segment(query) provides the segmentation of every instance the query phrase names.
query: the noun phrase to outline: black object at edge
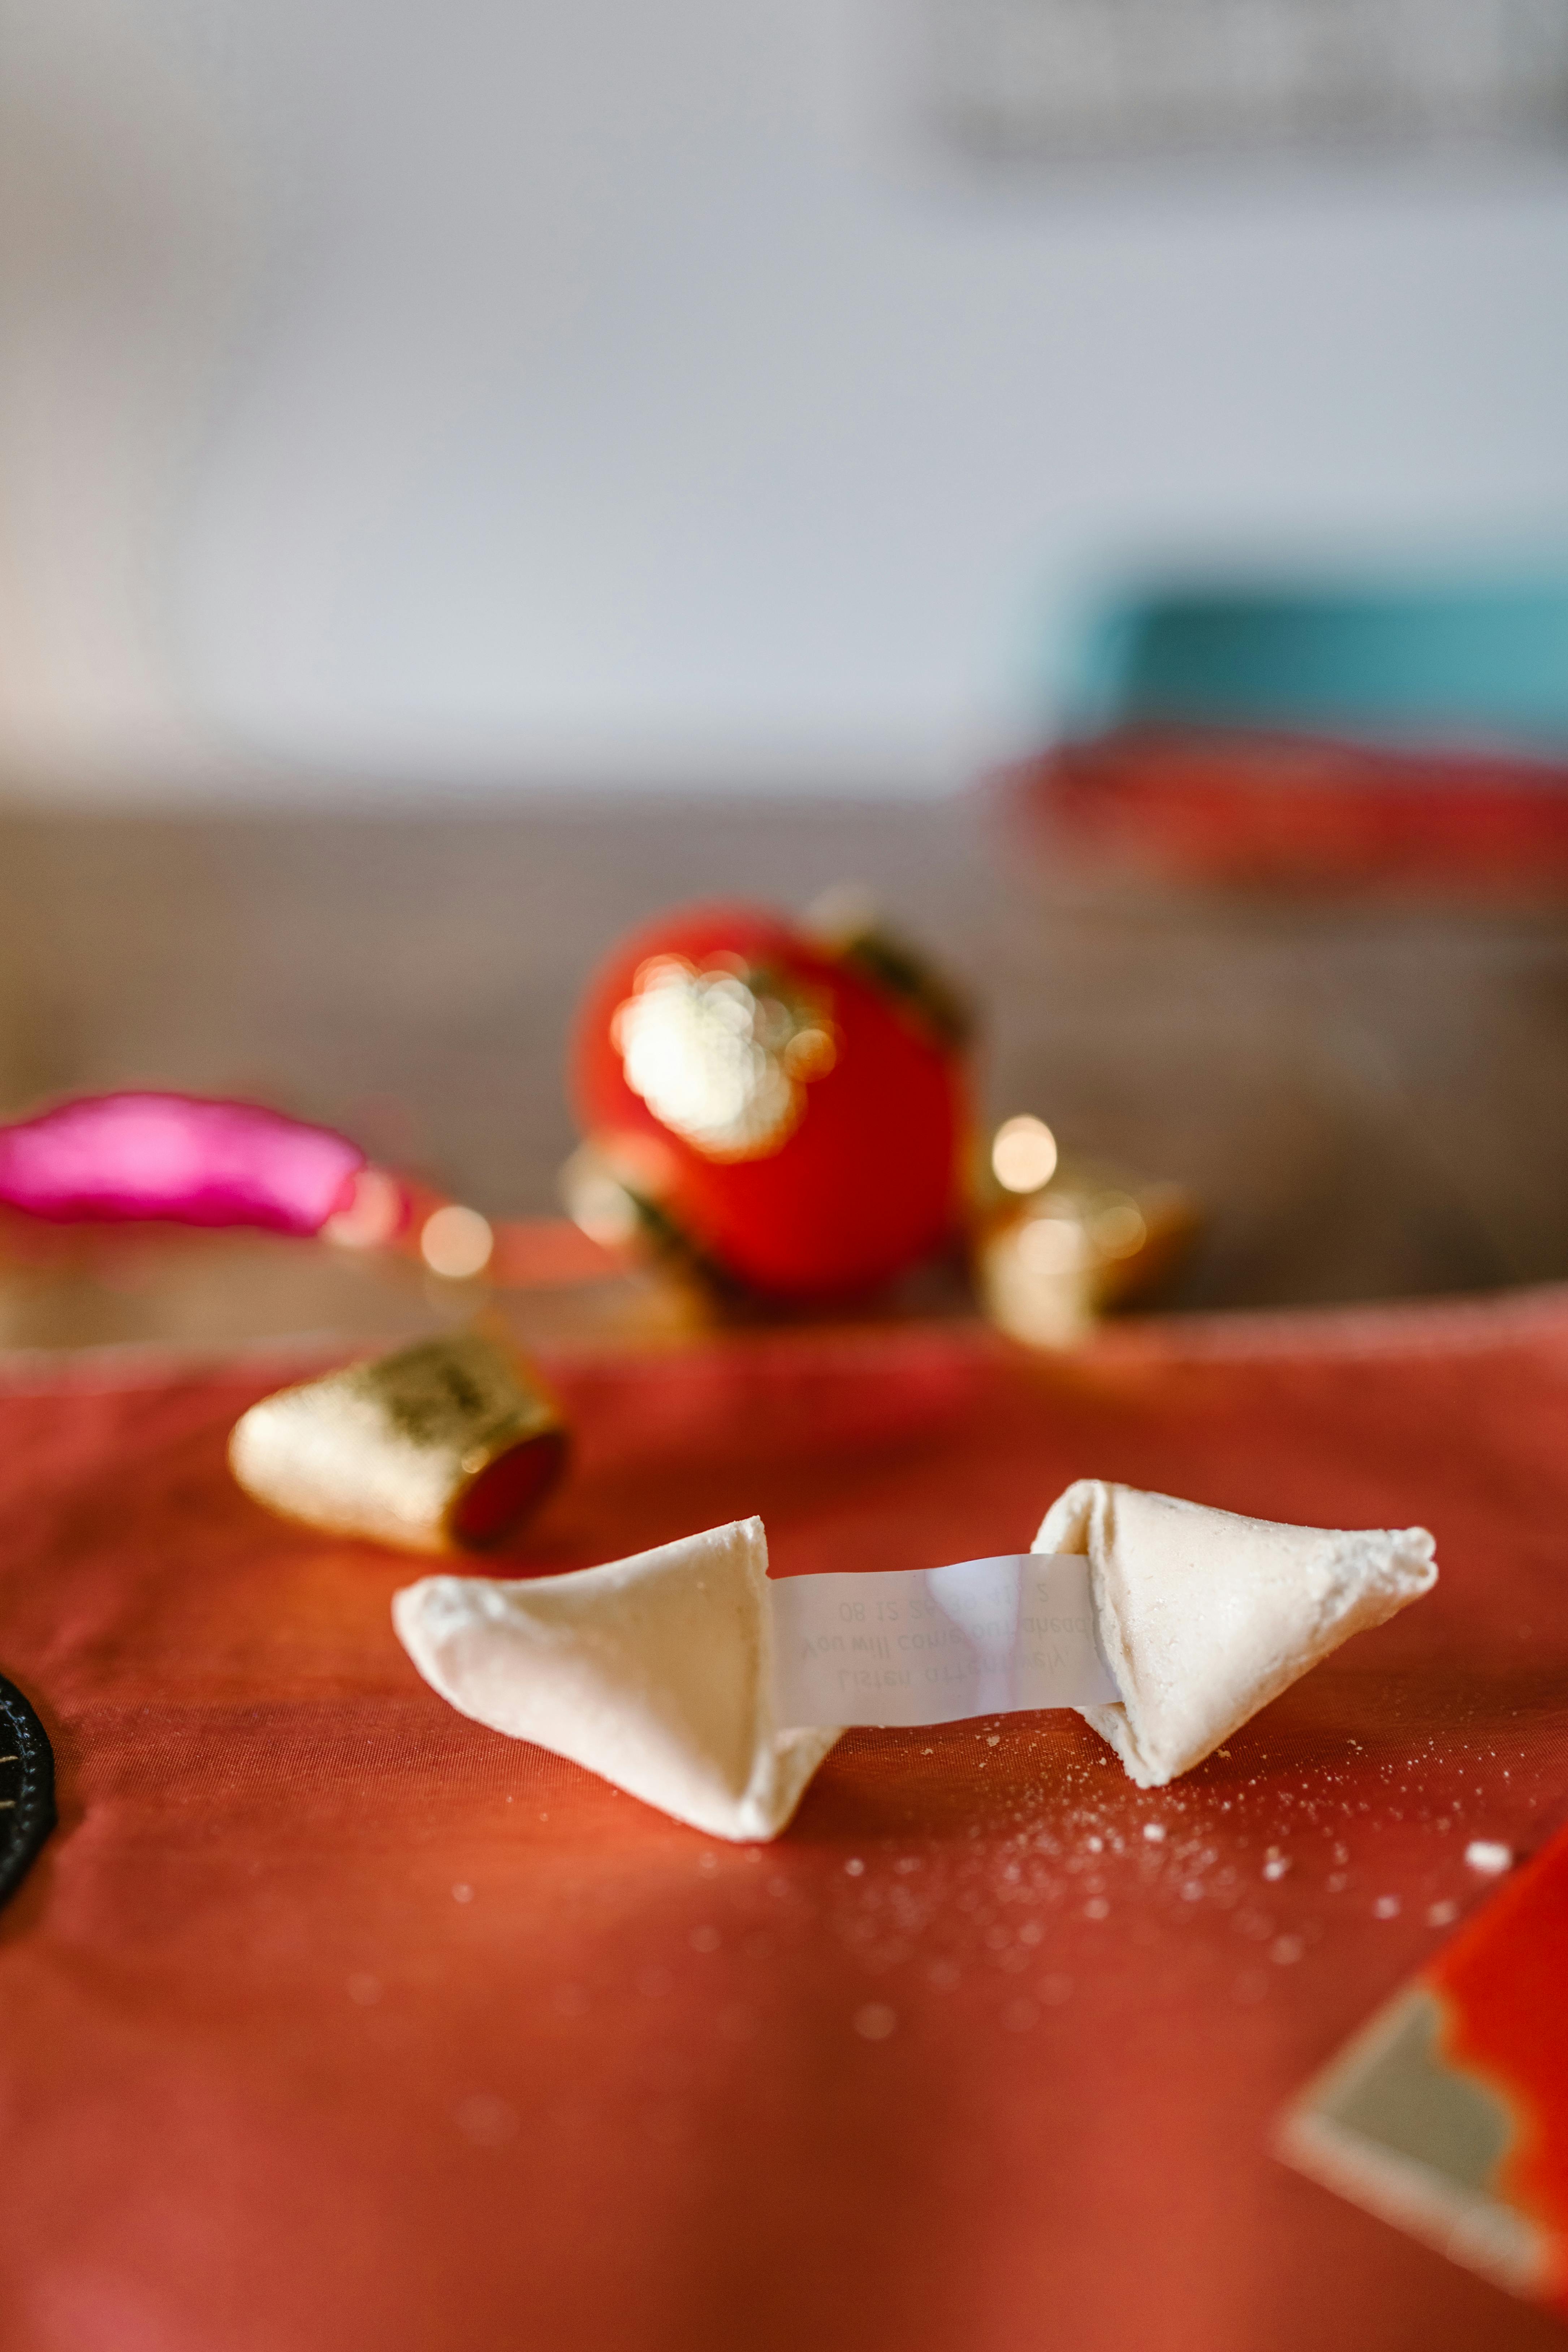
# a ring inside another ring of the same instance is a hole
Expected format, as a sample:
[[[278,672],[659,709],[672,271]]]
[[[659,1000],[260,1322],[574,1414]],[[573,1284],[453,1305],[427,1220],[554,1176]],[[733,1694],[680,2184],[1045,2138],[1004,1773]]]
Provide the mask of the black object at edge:
[[[53,1751],[40,1721],[24,1694],[4,1676],[0,1676],[0,1906],[14,1894],[56,1822]]]

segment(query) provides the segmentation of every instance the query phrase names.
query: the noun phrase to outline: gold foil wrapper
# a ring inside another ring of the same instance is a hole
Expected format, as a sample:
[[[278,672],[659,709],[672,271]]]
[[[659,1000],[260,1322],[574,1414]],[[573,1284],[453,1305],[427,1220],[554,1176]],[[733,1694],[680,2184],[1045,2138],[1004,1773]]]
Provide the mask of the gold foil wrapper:
[[[1008,1335],[1034,1348],[1064,1349],[1084,1340],[1106,1311],[1148,1294],[1176,1268],[1195,1236],[1201,1220],[1195,1200],[1173,1183],[1140,1181],[1089,1168],[1065,1167],[1027,1198],[1002,1199],[988,1209],[980,1220],[973,1246],[976,1282],[987,1316]]]
[[[553,1485],[564,1460],[567,1430],[558,1406],[521,1358],[484,1334],[472,1331],[429,1340],[281,1391],[253,1406],[235,1425],[228,1455],[236,1479],[255,1499],[279,1513],[321,1529],[433,1554],[478,1549],[500,1539]]]

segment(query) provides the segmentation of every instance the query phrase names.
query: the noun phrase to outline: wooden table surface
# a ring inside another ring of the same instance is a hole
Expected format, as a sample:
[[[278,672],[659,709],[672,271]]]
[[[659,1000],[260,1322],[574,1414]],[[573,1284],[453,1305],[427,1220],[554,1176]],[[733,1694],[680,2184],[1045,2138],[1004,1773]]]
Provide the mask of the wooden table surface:
[[[1039,1111],[1069,1145],[1192,1183],[1210,1208],[1209,1234],[1178,1295],[1187,1304],[1285,1304],[1479,1288],[1568,1276],[1568,912],[1177,893],[1087,880],[1053,867],[1012,823],[994,794],[931,803],[566,798],[424,809],[142,816],[0,813],[0,1110],[12,1114],[59,1091],[144,1084],[251,1094],[347,1128],[378,1157],[419,1169],[493,1214],[546,1213],[574,1132],[562,1086],[563,1041],[584,974],[623,928],[665,906],[729,893],[798,907],[833,882],[857,881],[969,983],[985,1010],[984,1091],[993,1112]]]

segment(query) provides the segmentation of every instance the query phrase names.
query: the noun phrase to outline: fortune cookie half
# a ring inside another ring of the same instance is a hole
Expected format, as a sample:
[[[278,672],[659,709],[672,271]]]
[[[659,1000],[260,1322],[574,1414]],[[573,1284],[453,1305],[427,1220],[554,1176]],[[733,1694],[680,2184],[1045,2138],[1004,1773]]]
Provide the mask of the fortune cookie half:
[[[773,1719],[771,1608],[763,1526],[753,1517],[612,1563],[545,1580],[513,1581],[446,1575],[430,1577],[395,1594],[393,1612],[398,1635],[421,1675],[459,1711],[501,1732],[526,1738],[592,1770],[639,1799],[704,1832],[735,1842],[768,1841],[786,1825],[813,1774],[840,1733],[782,1727]]]
[[[1258,1710],[1352,1634],[1382,1623],[1436,1581],[1433,1537],[1424,1528],[1346,1532],[1262,1521],[1100,1480],[1079,1480],[1067,1489],[1047,1511],[1033,1547],[1036,1553],[1087,1553],[1100,1647],[1122,1695],[1121,1701],[1079,1709],[1115,1750],[1140,1787],[1160,1787],[1199,1762]]]

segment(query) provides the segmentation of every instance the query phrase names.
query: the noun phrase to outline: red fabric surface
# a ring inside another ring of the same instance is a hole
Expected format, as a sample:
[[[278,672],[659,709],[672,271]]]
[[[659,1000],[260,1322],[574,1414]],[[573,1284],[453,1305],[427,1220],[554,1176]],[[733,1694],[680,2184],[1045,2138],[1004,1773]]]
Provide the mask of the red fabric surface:
[[[519,1552],[527,1568],[574,1567],[761,1510],[780,1571],[931,1562],[1020,1548],[1067,1479],[1095,1473],[1287,1519],[1434,1527],[1444,1572],[1436,1592],[1312,1674],[1183,1784],[1142,1796],[1076,1717],[847,1737],[774,1846],[723,1848],[542,1753],[467,1723],[420,1685],[391,1633],[388,1597],[419,1565],[270,1521],[230,1485],[223,1448],[235,1414],[293,1364],[185,1370],[99,1363],[0,1382],[0,1664],[28,1689],[58,1745],[62,1825],[0,1927],[0,2116],[7,2151],[0,2328],[6,2352],[584,2352],[824,2347],[1440,2347],[1560,2343],[1557,2326],[1284,2168],[1266,2150],[1277,2106],[1441,1940],[1429,1904],[1486,1897],[1462,1860],[1470,1835],[1531,1848],[1568,1802],[1568,1298],[1549,1294],[1510,1304],[1161,1326],[1118,1333],[1077,1364],[1027,1361],[969,1328],[765,1337],[669,1357],[552,1364],[580,1434],[574,1470]]]

